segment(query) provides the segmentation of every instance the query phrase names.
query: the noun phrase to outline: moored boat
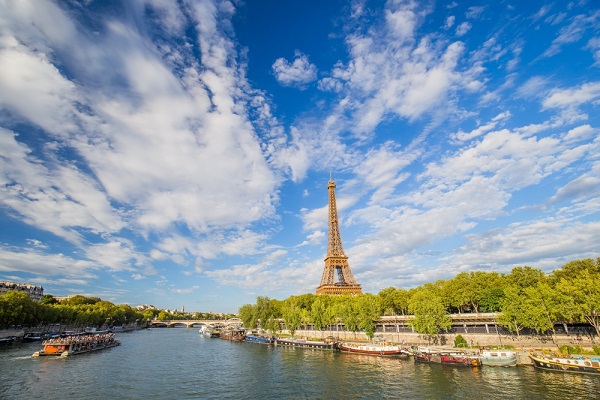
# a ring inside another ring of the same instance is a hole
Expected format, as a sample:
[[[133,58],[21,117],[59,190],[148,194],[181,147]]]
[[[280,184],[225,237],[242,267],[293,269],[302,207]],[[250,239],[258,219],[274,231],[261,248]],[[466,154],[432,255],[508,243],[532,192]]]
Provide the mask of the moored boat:
[[[222,331],[221,330],[219,338],[232,341],[242,341],[246,338],[245,330],[241,329],[226,329]]]
[[[8,337],[4,337],[0,338],[0,345],[6,345],[14,343],[17,339],[17,337],[15,336],[10,336]]]
[[[23,338],[23,342],[29,342],[42,341],[43,339],[43,334],[40,332],[28,332],[24,334]]]
[[[482,365],[495,366],[500,366],[505,367],[516,366],[518,359],[517,352],[513,350],[483,350],[480,354],[480,358]]]
[[[101,350],[113,347],[119,346],[120,342],[115,339],[115,335],[111,333],[94,334],[70,336],[50,339],[42,341],[43,349],[34,353],[32,357],[45,356],[65,357],[78,354]]]
[[[410,353],[399,345],[395,345],[387,343],[369,344],[364,344],[344,342],[339,344],[338,345],[339,349],[344,352],[356,353],[369,355],[392,356],[409,355]]]
[[[200,331],[205,337],[210,338],[216,338],[220,337],[221,333],[220,329],[218,327],[211,325],[205,325]]]
[[[479,356],[466,354],[466,353],[458,351],[459,352],[454,351],[440,350],[435,351],[428,349],[421,349],[414,352],[414,362],[440,364],[458,366],[463,366],[476,367],[482,365]]]
[[[589,358],[579,357],[556,357],[537,354],[529,354],[529,356],[536,368],[540,369],[563,372],[600,375],[600,358],[596,357]]]
[[[275,338],[252,334],[246,334],[245,339],[246,342],[262,344],[267,344],[269,345],[274,343],[275,342]]]
[[[322,341],[301,339],[295,338],[277,338],[275,341],[275,345],[284,346],[306,348],[316,349],[323,350],[338,350],[338,345],[337,341],[328,339]]]

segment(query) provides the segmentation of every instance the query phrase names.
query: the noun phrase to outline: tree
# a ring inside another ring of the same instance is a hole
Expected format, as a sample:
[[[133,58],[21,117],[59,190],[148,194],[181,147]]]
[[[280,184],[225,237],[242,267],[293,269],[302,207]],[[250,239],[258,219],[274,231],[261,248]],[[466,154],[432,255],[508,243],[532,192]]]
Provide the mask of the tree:
[[[293,296],[283,301],[282,312],[282,316],[286,327],[289,331],[292,336],[296,333],[295,332],[302,322],[303,310],[299,305],[299,299]]]
[[[356,300],[358,296],[344,295],[338,297],[336,304],[336,314],[339,315],[340,319],[345,326],[346,329],[355,333],[359,328],[358,306]]]
[[[440,331],[446,330],[451,327],[452,321],[447,314],[446,308],[440,296],[437,291],[426,285],[421,289],[416,291],[411,297],[409,304],[409,312],[414,315],[414,319],[409,322],[416,332],[427,335],[428,340],[433,336],[437,337]]]
[[[245,304],[239,308],[238,313],[239,317],[241,320],[244,326],[253,329],[257,328],[257,320],[255,306],[251,304]]]
[[[577,278],[583,274],[589,274],[585,276],[596,275],[600,275],[600,256],[595,260],[590,258],[581,260],[572,261],[564,265],[561,269],[553,271],[550,277],[555,282],[559,282],[561,279],[572,280]]]
[[[367,336],[371,339],[374,337],[375,327],[376,329],[375,320],[381,316],[380,310],[381,306],[378,297],[368,293],[356,297],[358,308],[358,327],[363,330]]]
[[[513,285],[505,288],[504,291],[504,296],[502,302],[502,311],[498,316],[496,322],[510,331],[515,333],[519,338],[520,332],[523,328],[523,318],[524,314],[523,309],[523,305],[524,301],[522,292],[518,286]]]
[[[594,273],[587,270],[579,272],[576,276],[569,279],[561,278],[555,289],[562,295],[562,301],[559,305],[561,314],[568,320],[574,322],[587,322],[593,326],[597,335],[600,335],[600,284],[600,273]]]
[[[521,289],[528,287],[533,287],[539,282],[546,281],[547,278],[543,271],[533,268],[529,266],[525,266],[521,267],[517,267],[513,268],[510,274],[506,276],[506,284],[516,286]]]
[[[393,287],[389,287],[382,290],[378,293],[379,302],[381,306],[380,311],[380,315],[406,315],[408,306],[408,292],[403,289],[398,289]]]
[[[559,294],[546,282],[538,282],[535,287],[528,287],[523,290],[524,298],[522,310],[523,316],[523,326],[527,328],[533,329],[540,333],[551,331],[554,336],[554,324],[560,315],[560,305],[565,299]]]
[[[40,304],[45,305],[58,304],[58,302],[53,296],[49,294],[44,294],[41,299]]]

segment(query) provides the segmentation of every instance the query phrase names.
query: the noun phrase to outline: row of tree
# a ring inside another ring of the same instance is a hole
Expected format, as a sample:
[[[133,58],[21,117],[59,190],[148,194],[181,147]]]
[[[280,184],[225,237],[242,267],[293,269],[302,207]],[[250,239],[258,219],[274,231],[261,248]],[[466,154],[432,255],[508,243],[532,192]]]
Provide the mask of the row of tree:
[[[36,326],[46,324],[60,324],[88,326],[121,326],[136,323],[143,325],[149,320],[157,319],[162,320],[213,319],[229,318],[229,315],[225,315],[209,313],[185,313],[178,312],[172,313],[165,310],[151,308],[141,311],[133,308],[126,304],[116,305],[109,301],[103,300],[97,297],[74,296],[59,302],[51,295],[44,295],[40,302],[33,301],[26,292],[10,291],[0,296],[0,329],[12,326]]]
[[[559,322],[574,323],[588,323],[594,327],[598,336],[600,332],[600,256],[596,260],[590,259],[572,261],[550,274],[528,266],[514,268],[509,274],[479,271],[463,272],[450,279],[425,284],[408,290],[391,287],[382,290],[377,295],[365,294],[354,296],[336,296],[305,294],[280,301],[258,296],[256,304],[245,304],[239,310],[239,315],[245,326],[254,328],[259,326],[264,329],[279,330],[281,320],[293,334],[298,327],[310,324],[319,329],[342,322],[349,331],[362,330],[371,338],[375,330],[375,320],[384,315],[413,315],[410,324],[416,332],[428,335],[436,335],[451,328],[450,313],[498,312],[497,323],[518,335],[525,328],[541,333],[554,333],[554,325]]]

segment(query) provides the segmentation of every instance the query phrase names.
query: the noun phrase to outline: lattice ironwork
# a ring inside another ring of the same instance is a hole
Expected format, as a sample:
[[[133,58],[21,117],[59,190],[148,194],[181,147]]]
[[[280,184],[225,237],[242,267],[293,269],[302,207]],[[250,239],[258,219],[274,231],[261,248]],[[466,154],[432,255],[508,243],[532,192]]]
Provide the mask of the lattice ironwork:
[[[322,279],[316,291],[317,294],[358,294],[362,293],[361,285],[357,283],[352,273],[348,262],[348,258],[344,253],[339,225],[338,216],[335,193],[336,183],[330,178],[328,183],[329,203],[329,222],[328,247]]]

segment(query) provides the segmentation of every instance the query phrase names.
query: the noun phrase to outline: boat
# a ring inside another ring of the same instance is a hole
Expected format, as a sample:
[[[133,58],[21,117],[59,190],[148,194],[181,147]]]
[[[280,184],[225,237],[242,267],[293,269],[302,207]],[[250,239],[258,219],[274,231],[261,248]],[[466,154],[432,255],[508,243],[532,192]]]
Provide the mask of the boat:
[[[106,333],[102,334],[90,334],[69,336],[45,340],[41,343],[44,346],[42,350],[33,353],[32,357],[47,356],[64,357],[101,350],[113,347],[119,346],[120,342],[115,339],[115,335],[111,333]]]
[[[219,338],[232,341],[242,341],[245,339],[246,333],[245,335],[245,330],[241,329],[226,329],[222,331],[221,330]]]
[[[275,345],[284,346],[306,348],[325,350],[338,350],[338,342],[332,339],[326,339],[322,341],[315,340],[311,340],[296,338],[277,338],[275,341]]]
[[[216,327],[212,325],[207,325],[202,328],[201,327],[200,333],[202,333],[205,337],[210,338],[216,338],[220,337],[221,332],[220,332],[219,328]]]
[[[0,338],[0,345],[6,345],[14,343],[17,339],[17,337],[15,336],[10,336],[8,337],[4,337]]]
[[[481,365],[481,360],[479,356],[467,354],[461,351],[443,350],[419,349],[413,353],[415,362],[426,363],[440,364],[458,366],[463,366],[476,367]]]
[[[513,350],[484,350],[480,352],[479,357],[481,361],[482,365],[507,367],[516,366],[518,359],[517,352]]]
[[[28,332],[24,334],[23,338],[23,342],[31,342],[42,341],[43,339],[43,334],[40,332]]]
[[[338,344],[339,349],[344,352],[356,353],[363,354],[373,355],[390,356],[394,356],[407,355],[412,354],[399,345],[395,345],[383,342],[375,344],[362,344],[345,342]]]
[[[275,338],[253,333],[254,332],[248,331],[248,333],[246,333],[245,340],[246,342],[262,344],[274,344],[275,340]]]
[[[580,356],[578,357],[557,357],[544,355],[535,353],[537,354],[528,354],[535,367],[539,369],[564,372],[600,375],[600,358],[598,357],[585,358]]]

